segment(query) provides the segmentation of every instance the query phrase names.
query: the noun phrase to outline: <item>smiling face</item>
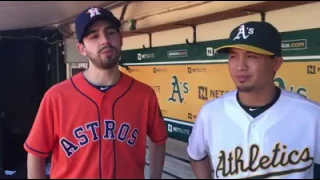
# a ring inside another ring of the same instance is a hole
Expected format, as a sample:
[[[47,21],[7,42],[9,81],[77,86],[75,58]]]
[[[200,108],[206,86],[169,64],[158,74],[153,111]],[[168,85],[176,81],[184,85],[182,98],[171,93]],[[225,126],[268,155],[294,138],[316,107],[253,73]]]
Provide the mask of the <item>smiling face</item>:
[[[258,91],[264,88],[264,87],[274,85],[273,81],[275,73],[280,67],[284,59],[277,57],[273,58],[267,55],[258,54],[240,49],[232,48],[229,52],[229,69],[231,77],[237,88],[241,92],[247,92]]]
[[[77,47],[80,53],[84,56],[88,57],[88,58],[96,68],[101,69],[112,69],[118,64],[120,56],[122,44],[122,38],[118,30],[106,21],[100,20],[90,26],[86,34],[83,39],[83,43],[78,43]]]

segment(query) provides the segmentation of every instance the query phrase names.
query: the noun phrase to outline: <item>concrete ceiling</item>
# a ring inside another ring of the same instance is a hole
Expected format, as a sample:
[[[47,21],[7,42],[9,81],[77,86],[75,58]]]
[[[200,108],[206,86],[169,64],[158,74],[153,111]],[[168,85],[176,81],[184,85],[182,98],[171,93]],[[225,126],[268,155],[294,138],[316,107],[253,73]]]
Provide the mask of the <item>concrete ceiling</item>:
[[[21,29],[43,27],[64,21],[73,17],[80,13],[84,9],[91,6],[101,6],[105,7],[119,1],[57,1],[0,1],[0,31]]]

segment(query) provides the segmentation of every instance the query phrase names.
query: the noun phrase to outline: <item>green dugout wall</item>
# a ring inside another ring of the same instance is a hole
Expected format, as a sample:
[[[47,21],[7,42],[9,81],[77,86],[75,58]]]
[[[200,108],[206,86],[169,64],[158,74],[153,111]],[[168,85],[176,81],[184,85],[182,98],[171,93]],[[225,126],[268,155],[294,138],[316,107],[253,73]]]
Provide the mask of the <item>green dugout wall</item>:
[[[227,39],[203,42],[194,44],[183,44],[170,46],[129,50],[122,52],[121,61],[123,65],[128,66],[128,69],[122,68],[122,71],[135,78],[153,87],[157,94],[163,115],[167,124],[168,130],[170,137],[186,142],[191,132],[193,124],[201,107],[208,101],[217,98],[230,91],[235,89],[228,72],[227,61],[227,55],[215,54],[215,48],[227,43]],[[282,45],[285,62],[275,77],[275,84],[285,89],[298,93],[307,98],[320,102],[320,29],[309,29],[307,30],[284,32],[282,34],[283,40]]]

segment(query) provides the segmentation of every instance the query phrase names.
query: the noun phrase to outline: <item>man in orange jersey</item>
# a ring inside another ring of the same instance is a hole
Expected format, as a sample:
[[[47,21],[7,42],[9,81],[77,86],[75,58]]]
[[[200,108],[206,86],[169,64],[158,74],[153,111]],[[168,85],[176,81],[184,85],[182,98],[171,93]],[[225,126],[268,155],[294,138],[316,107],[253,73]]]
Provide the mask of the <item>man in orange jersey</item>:
[[[51,178],[79,178],[110,179],[145,178],[144,174],[146,150],[146,140],[148,136],[152,142],[150,146],[150,178],[161,178],[165,154],[165,144],[168,136],[165,123],[161,114],[156,95],[152,88],[122,73],[118,67],[122,43],[120,31],[121,22],[110,12],[102,8],[88,8],[78,16],[75,23],[78,41],[77,48],[82,55],[88,58],[89,68],[82,73],[77,74],[65,81],[55,85],[47,91],[43,99],[31,131],[24,145],[25,149],[28,153],[28,178],[45,178],[45,159],[51,154],[52,159]]]

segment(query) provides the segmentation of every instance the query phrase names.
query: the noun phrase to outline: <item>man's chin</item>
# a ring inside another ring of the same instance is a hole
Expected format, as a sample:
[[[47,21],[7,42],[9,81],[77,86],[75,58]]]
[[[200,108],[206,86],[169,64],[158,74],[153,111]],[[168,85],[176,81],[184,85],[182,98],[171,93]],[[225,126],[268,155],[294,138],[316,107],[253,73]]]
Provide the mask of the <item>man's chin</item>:
[[[99,68],[107,70],[114,69],[117,65],[117,63],[107,63],[109,64],[104,64]]]
[[[108,70],[111,69],[115,68],[118,64],[118,62],[116,61],[103,61],[98,63],[96,62],[92,62],[94,66],[98,69]]]
[[[241,92],[251,92],[253,90],[253,86],[243,85],[238,85],[237,88],[238,91]]]
[[[118,61],[113,60],[109,60],[106,62],[104,61],[101,65],[103,69],[111,69],[115,68],[118,64]]]

